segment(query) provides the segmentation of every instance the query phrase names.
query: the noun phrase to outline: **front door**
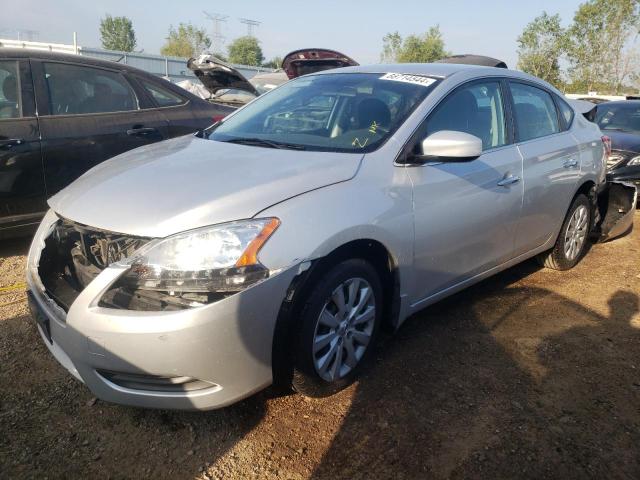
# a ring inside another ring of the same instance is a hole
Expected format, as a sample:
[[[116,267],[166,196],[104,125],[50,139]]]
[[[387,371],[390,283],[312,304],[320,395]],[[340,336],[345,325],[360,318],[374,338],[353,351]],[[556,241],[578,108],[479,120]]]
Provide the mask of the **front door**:
[[[416,147],[427,136],[441,130],[461,131],[479,137],[483,144],[483,153],[479,158],[464,162],[434,162],[421,166],[407,167],[413,185],[415,226],[414,269],[416,273],[413,292],[413,304],[422,302],[439,293],[451,288],[512,258],[516,231],[523,198],[522,159],[516,147],[511,144],[503,101],[505,87],[499,79],[472,82],[459,87],[443,100],[418,131]]]
[[[43,162],[48,197],[53,195],[98,163],[131,149],[164,139],[167,134],[168,124],[165,118],[152,111],[141,109],[133,89],[121,73],[99,67],[59,62],[42,62],[34,66],[40,114],[40,128],[42,139]]]
[[[33,93],[33,86],[28,60],[0,59],[0,236],[7,234],[16,227],[38,222],[46,208],[45,195],[40,146],[40,140]]]

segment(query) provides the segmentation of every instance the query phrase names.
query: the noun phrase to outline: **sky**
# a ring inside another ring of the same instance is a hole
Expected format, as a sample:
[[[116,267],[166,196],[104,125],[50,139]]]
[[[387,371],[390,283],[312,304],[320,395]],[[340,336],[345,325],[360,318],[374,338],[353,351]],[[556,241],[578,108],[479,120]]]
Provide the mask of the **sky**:
[[[424,33],[430,26],[440,25],[446,49],[454,54],[471,53],[491,56],[505,61],[514,69],[517,62],[517,38],[526,24],[545,10],[551,14],[559,13],[565,25],[571,22],[580,0],[531,1],[503,0],[461,1],[451,0],[403,0],[387,1],[373,0],[269,1],[244,0],[214,1],[176,0],[172,1],[78,0],[2,0],[2,14],[0,18],[0,37],[16,38],[18,29],[38,31],[38,41],[56,43],[72,43],[73,31],[77,32],[79,46],[100,47],[99,22],[104,15],[127,16],[132,20],[138,42],[138,48],[148,53],[158,54],[170,26],[188,22],[212,32],[214,23],[206,18],[203,11],[229,16],[221,31],[227,42],[245,34],[247,29],[238,19],[247,18],[262,22],[253,32],[260,42],[267,59],[304,47],[321,47],[339,50],[362,64],[379,63],[383,35],[396,31],[403,35]]]

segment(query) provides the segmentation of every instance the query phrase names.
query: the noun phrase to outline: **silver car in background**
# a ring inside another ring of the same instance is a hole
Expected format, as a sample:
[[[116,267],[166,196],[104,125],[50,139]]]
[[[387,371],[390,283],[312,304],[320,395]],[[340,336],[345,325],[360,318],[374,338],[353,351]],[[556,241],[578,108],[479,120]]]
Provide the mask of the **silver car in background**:
[[[44,341],[55,357],[101,399],[142,407],[208,409],[229,405],[277,381],[311,397],[329,395],[352,383],[363,367],[382,324],[395,328],[419,309],[535,255],[547,266],[562,270],[572,268],[585,252],[589,235],[598,221],[597,199],[605,180],[605,149],[599,128],[575,112],[556,89],[536,78],[506,69],[448,64],[407,64],[344,68],[300,77],[258,98],[198,136],[188,136],[137,149],[99,165],[48,201],[51,208],[38,230],[29,253],[27,276],[31,308]]]

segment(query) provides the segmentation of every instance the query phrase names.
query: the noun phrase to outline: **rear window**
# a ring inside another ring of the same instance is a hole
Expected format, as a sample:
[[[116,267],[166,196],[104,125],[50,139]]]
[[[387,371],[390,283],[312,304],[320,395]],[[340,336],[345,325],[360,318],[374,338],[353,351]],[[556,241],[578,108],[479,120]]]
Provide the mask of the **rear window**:
[[[574,116],[574,112],[572,108],[562,99],[556,95],[557,104],[564,122],[564,130],[569,129],[572,123]]]

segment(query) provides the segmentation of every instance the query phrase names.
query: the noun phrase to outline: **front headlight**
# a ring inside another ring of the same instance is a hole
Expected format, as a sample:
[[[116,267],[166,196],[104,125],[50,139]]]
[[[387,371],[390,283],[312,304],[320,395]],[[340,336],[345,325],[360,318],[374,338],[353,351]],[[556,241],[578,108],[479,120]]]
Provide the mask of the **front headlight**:
[[[139,289],[175,292],[218,292],[237,291],[243,289],[268,275],[268,270],[259,263],[257,257],[258,251],[279,225],[279,220],[275,218],[268,218],[229,223],[193,230],[150,242],[123,263],[131,266],[122,280],[135,284]]]
[[[632,158],[627,162],[627,166],[640,166],[640,156],[636,156]]]

